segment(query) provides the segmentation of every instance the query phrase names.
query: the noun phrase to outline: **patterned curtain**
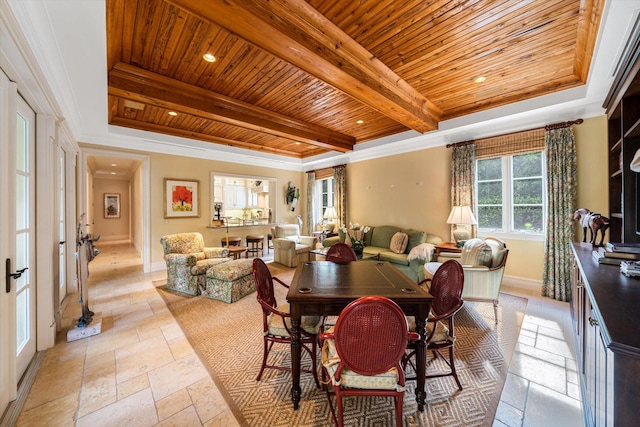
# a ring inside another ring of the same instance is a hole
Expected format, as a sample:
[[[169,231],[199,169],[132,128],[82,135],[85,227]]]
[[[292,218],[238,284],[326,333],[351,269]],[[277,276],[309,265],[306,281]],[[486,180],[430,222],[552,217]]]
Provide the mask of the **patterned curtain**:
[[[307,172],[307,187],[306,191],[307,195],[306,206],[306,218],[307,230],[306,235],[310,236],[313,231],[315,231],[315,225],[317,221],[315,217],[314,201],[315,185],[315,171]]]
[[[572,215],[575,209],[576,179],[576,149],[573,131],[569,126],[558,129],[547,130],[545,137],[547,174],[548,212],[544,260],[542,295],[561,301],[570,301],[571,295],[570,273],[572,258],[570,245],[574,233]]]
[[[473,212],[475,206],[474,192],[475,172],[475,151],[476,147],[475,143],[465,143],[453,147],[451,167],[451,206],[470,206]],[[475,237],[475,226],[472,226],[471,235]],[[456,226],[452,224],[452,230]]]
[[[338,217],[338,221],[335,227],[339,227],[346,224],[347,212],[347,198],[346,175],[346,165],[334,166],[334,205]]]

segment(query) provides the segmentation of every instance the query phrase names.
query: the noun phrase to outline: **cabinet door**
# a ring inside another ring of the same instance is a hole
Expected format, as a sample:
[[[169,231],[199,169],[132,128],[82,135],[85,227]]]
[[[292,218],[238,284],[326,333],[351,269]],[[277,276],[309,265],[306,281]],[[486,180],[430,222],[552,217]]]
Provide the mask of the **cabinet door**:
[[[608,426],[613,427],[613,408],[611,404],[613,388],[611,379],[613,358],[602,337],[599,321],[589,301],[587,301],[587,316],[585,324],[585,335],[584,360],[585,366],[584,377],[586,393],[584,405],[587,426],[604,427]]]
[[[596,346],[598,342],[599,328],[594,321],[590,302],[586,300],[586,312],[587,316],[584,317],[584,335],[585,333],[583,358],[584,364],[582,371],[585,394],[584,399],[584,407],[586,423],[587,426],[595,426],[596,398],[597,373],[596,366]]]

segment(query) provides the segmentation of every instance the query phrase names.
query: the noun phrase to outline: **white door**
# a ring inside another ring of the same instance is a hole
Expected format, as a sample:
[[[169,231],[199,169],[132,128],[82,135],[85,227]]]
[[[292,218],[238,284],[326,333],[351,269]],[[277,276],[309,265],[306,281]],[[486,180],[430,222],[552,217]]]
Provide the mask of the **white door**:
[[[69,247],[69,242],[66,242],[66,154],[63,148],[58,147],[58,177],[59,181],[58,202],[58,228],[59,248],[58,259],[59,257],[58,268],[58,303],[62,303],[67,293],[67,270],[66,263],[67,253],[66,248]]]
[[[22,98],[18,96],[16,118],[15,165],[13,169],[15,182],[15,197],[14,202],[9,204],[15,206],[15,259],[12,265],[15,272],[23,271],[20,277],[14,280],[16,312],[16,335],[17,377],[20,378],[35,354],[36,346],[35,332],[36,328],[36,314],[35,305],[36,297],[35,274],[35,129],[35,114]]]
[[[10,228],[14,226],[9,224],[9,210],[8,203],[0,203],[0,269],[2,281],[0,288],[0,413],[4,413],[8,402],[16,398],[15,355],[15,311],[14,296],[6,287],[6,260],[13,255],[9,253],[9,242]],[[15,84],[10,82],[4,73],[0,69],[0,200],[7,200],[10,192],[8,183],[9,177],[8,165],[14,162],[9,162],[9,139],[12,134],[9,130],[9,115],[8,111],[12,111],[11,118],[15,113],[15,96],[10,95],[15,92]]]
[[[4,411],[8,403],[16,398],[17,384],[35,353],[36,346],[35,277],[35,190],[35,114],[17,93],[16,85],[8,80],[5,74],[0,71],[0,200],[4,200],[0,207],[0,244],[2,283],[0,290],[0,413]]]

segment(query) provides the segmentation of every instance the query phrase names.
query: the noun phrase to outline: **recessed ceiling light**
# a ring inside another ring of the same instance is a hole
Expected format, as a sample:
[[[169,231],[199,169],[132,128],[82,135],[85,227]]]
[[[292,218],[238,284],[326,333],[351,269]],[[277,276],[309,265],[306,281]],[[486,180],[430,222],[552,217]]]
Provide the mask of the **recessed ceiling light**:
[[[178,113],[174,111],[171,111],[167,113],[172,116],[177,116],[178,114]]]
[[[111,164],[112,167],[116,167],[118,165],[114,163]]]
[[[359,120],[358,119],[357,124],[363,124],[364,122],[364,120]]]
[[[295,145],[299,145],[302,143],[299,142],[295,142]]]
[[[112,175],[115,175],[117,173],[115,172],[111,172]]]
[[[203,55],[204,60],[208,62],[215,62],[216,59],[214,55],[209,53],[207,53]]]
[[[482,76],[477,77],[474,81],[476,82],[474,83],[481,83],[485,81],[486,79],[486,77]]]

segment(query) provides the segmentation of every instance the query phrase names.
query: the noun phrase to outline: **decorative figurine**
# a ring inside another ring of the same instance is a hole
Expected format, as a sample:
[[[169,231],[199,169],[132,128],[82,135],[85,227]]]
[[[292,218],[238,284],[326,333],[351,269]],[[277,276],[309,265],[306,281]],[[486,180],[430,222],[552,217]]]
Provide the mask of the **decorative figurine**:
[[[591,231],[591,236],[590,243],[594,246],[603,246],[605,232],[609,227],[610,223],[608,218],[584,208],[579,208],[574,213],[574,220],[579,220],[580,224],[583,229],[583,242],[586,242],[587,232],[588,227]],[[598,230],[601,234],[601,239],[599,244],[596,244]]]

